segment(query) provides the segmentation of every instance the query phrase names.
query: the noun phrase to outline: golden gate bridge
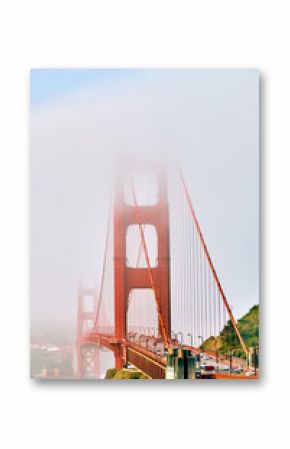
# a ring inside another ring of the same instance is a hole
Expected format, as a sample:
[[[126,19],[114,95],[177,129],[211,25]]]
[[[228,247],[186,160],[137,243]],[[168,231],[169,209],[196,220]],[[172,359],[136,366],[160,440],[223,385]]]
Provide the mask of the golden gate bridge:
[[[166,170],[158,164],[147,167],[134,166],[119,168],[116,178],[113,203],[108,218],[101,280],[99,290],[80,288],[78,294],[76,353],[78,378],[98,378],[100,367],[99,354],[102,347],[113,352],[116,369],[133,365],[153,379],[180,378],[250,378],[247,371],[257,358],[253,348],[247,348],[238,327],[209,253],[181,170],[177,170],[169,177]],[[229,355],[220,353],[217,338],[227,327],[227,323],[231,324],[244,354],[243,358],[234,357],[231,350]],[[215,340],[215,349],[205,350],[202,345],[209,339]],[[215,366],[202,366],[202,357],[210,359]],[[145,183],[139,183],[145,172],[150,175]]]

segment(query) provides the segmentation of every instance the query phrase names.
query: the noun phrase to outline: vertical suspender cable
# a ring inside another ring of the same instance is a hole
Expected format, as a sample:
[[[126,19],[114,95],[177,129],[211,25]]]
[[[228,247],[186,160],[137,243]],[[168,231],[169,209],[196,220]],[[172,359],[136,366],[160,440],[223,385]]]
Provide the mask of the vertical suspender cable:
[[[207,265],[205,259],[205,255],[204,257],[204,276],[205,294],[205,339],[207,338],[208,332],[208,317],[207,302],[208,298],[207,285],[207,273],[208,273],[207,269]]]
[[[199,267],[199,252],[200,254],[199,247],[199,241],[196,237],[197,248],[196,261],[196,267],[197,277],[196,281],[197,287],[197,346],[199,346],[200,324],[200,293],[199,282],[200,278]]]
[[[221,295],[222,299],[234,328],[243,349],[246,354],[249,352],[245,344],[241,335],[234,317],[228,303],[222,288],[216,272],[211,259],[206,245],[203,236],[198,222],[195,214],[189,194],[188,190],[185,183],[184,179],[180,170],[179,171],[180,179],[190,208],[193,219],[203,247],[209,264],[216,284],[219,291]]]

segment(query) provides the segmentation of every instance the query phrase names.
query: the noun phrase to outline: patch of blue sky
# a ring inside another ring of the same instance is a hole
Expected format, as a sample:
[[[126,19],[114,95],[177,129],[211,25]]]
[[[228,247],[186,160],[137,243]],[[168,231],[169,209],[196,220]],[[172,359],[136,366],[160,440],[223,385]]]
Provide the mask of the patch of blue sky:
[[[133,69],[50,69],[37,68],[31,69],[30,76],[30,103],[32,107],[37,106],[53,99],[56,99],[76,90],[87,87],[100,81],[106,80],[114,83],[119,80],[122,80],[133,77],[134,78],[139,76],[143,70]]]

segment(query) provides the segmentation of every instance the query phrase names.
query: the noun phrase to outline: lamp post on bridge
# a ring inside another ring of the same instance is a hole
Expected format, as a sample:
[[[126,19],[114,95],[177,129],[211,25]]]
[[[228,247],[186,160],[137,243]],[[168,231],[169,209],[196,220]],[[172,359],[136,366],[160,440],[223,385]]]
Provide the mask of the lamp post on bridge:
[[[151,327],[151,337],[153,337],[152,342],[152,351],[155,352],[155,347],[156,343],[155,339],[156,329],[153,327]]]
[[[199,334],[198,339],[200,339],[200,346],[199,347],[201,352],[201,347],[204,341],[203,337],[200,335]]]
[[[149,336],[147,336],[145,338],[146,348],[148,351],[149,347]]]
[[[136,343],[136,336],[139,334],[136,332],[134,333],[133,334],[133,339],[135,345]]]
[[[217,342],[215,342],[215,346],[216,360],[216,368],[217,372],[219,372],[220,364],[220,355],[219,357],[220,346],[217,345]]]
[[[127,339],[130,343],[132,335],[131,335],[129,331],[127,334]]]
[[[173,331],[171,331],[171,335],[170,333],[171,337],[171,339],[172,341],[176,341],[177,339],[177,334]],[[173,334],[173,339],[172,337]]]
[[[138,343],[137,343],[139,346],[141,339],[142,341],[142,338],[143,332],[142,332],[144,328],[143,327],[139,327],[137,328],[138,330],[137,334],[138,336]]]
[[[193,337],[191,333],[187,333],[187,336],[191,337],[190,338],[190,346],[193,347]]]
[[[140,341],[139,339],[140,343],[141,348],[144,340],[144,336],[146,340],[146,337],[143,333],[140,337]]]
[[[180,335],[181,336],[180,341],[180,345],[182,348],[183,344],[183,333],[179,331],[177,334],[177,336]]]
[[[144,331],[145,341],[146,349],[149,349],[150,332],[150,327],[148,326],[146,327],[144,327]]]

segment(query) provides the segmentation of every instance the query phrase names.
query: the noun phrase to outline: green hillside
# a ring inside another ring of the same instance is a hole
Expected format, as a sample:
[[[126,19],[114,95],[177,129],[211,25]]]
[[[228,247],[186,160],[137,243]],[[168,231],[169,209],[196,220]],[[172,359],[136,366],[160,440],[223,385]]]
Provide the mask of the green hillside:
[[[214,351],[219,350],[223,354],[228,354],[231,347],[234,348],[234,354],[238,356],[242,356],[244,355],[238,338],[234,330],[232,323],[229,320],[217,338],[212,337],[208,338],[202,345],[201,348],[205,350]],[[255,346],[259,345],[259,305],[255,305],[241,318],[237,321],[237,325],[240,332],[247,347]]]

